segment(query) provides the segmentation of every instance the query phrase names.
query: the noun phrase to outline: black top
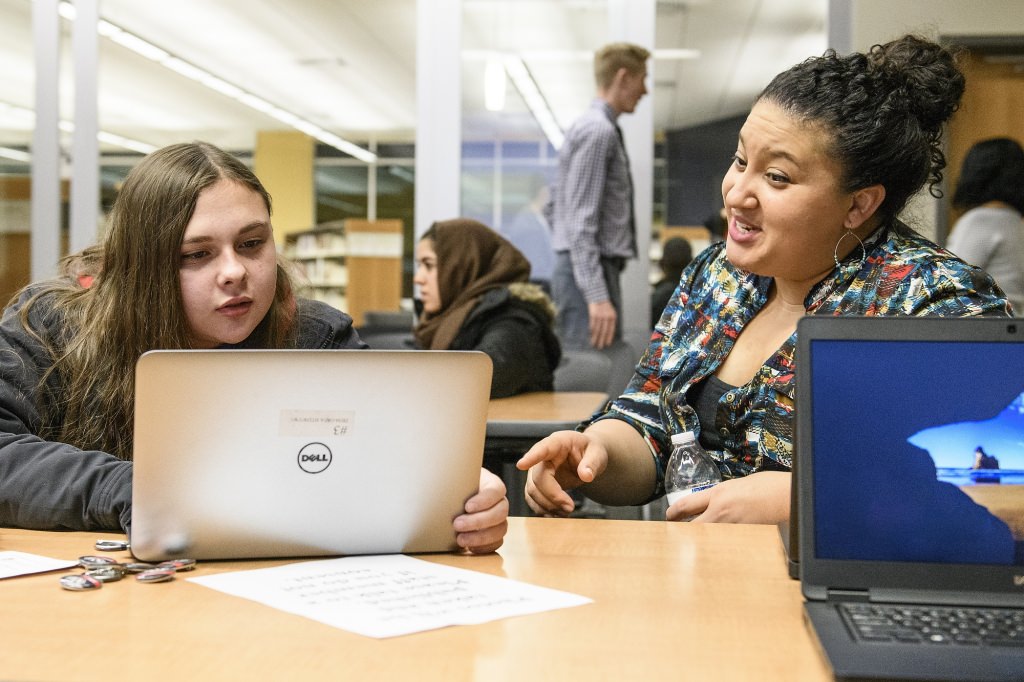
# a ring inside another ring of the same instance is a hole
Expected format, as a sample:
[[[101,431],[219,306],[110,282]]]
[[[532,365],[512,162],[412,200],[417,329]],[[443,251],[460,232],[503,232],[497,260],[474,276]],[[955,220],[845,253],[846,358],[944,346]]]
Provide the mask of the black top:
[[[695,411],[701,428],[699,438],[701,445],[707,450],[724,450],[725,446],[715,426],[719,403],[724,394],[735,387],[726,383],[713,374],[697,382],[691,389],[691,399],[688,401]]]
[[[449,350],[478,350],[487,353],[493,361],[493,375],[491,389],[491,398],[505,397],[531,391],[553,391],[553,373],[561,357],[560,345],[554,333],[547,313],[537,304],[517,298],[503,287],[488,291],[470,313],[450,346]]]

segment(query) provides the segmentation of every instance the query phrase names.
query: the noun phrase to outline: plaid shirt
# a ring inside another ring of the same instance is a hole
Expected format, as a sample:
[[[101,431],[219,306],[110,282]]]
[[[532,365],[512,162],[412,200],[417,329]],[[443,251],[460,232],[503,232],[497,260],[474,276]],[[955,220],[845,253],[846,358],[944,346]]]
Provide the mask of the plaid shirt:
[[[727,261],[723,242],[710,246],[686,268],[626,391],[593,419],[619,418],[638,428],[651,448],[657,464],[659,484],[656,495],[663,494],[661,481],[670,450],[670,434],[690,430],[699,435],[701,427],[694,409],[687,403],[687,395],[696,383],[713,373],[726,358],[744,327],[766,303],[772,279],[740,271]],[[853,315],[886,316],[904,315],[957,317],[1012,314],[1009,305],[991,277],[899,223],[893,228],[877,230],[866,242],[866,256],[862,266],[858,247],[825,279],[812,288],[805,302],[807,315]],[[715,424],[726,450],[712,452],[726,477],[742,476],[761,470],[788,470],[792,464],[796,332],[764,364],[749,383],[725,392],[719,404]]]
[[[587,111],[569,128],[559,155],[558,177],[554,186],[547,216],[552,227],[552,246],[555,251],[569,251],[575,283],[587,302],[610,300],[600,262],[600,256],[631,257],[636,256],[631,221],[633,196],[627,156],[617,131],[614,113],[609,105],[601,99],[595,99]]]

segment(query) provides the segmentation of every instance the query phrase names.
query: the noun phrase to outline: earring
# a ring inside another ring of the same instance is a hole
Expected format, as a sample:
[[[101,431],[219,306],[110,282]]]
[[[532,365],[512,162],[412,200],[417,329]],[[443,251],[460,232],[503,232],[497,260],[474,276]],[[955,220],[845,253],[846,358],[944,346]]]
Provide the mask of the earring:
[[[834,249],[834,259],[836,267],[840,268],[840,262],[838,256],[838,250],[843,241],[848,235],[852,235],[858,242],[861,252],[859,263],[859,268],[863,268],[866,258],[866,248],[863,242],[852,229],[847,229],[840,237]]]

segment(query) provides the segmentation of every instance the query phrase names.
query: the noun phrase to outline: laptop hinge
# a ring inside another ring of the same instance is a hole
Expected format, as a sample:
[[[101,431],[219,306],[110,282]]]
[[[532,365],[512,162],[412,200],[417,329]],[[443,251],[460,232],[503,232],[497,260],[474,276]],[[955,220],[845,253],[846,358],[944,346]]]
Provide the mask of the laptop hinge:
[[[870,598],[867,590],[842,589],[832,588],[826,589],[826,600],[830,601],[855,602],[868,602]]]

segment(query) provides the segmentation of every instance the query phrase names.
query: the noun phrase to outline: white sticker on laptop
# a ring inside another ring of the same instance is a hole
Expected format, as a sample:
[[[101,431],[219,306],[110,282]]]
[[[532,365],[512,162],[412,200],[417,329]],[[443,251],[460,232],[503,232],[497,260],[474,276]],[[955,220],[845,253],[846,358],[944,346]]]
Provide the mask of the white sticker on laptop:
[[[315,437],[319,438],[344,436],[351,432],[354,424],[354,411],[291,410],[281,410],[280,430],[281,436]]]

